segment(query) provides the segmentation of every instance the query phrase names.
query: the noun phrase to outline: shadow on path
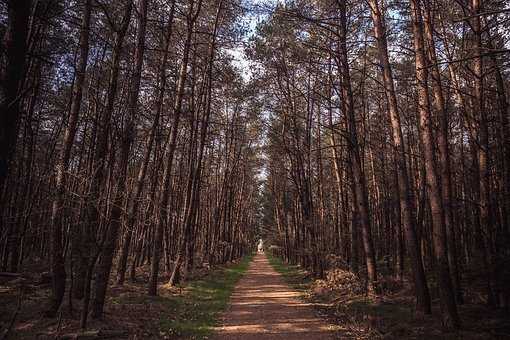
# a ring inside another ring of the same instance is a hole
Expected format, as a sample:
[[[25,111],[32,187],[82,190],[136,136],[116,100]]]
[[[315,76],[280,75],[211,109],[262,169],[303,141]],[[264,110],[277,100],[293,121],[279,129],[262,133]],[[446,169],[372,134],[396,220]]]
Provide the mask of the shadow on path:
[[[275,271],[264,254],[259,253],[255,257],[244,277],[238,283],[232,295],[229,307],[222,317],[223,321],[222,326],[217,328],[217,332],[213,339],[304,339],[308,340],[323,339],[333,339],[331,328],[325,321],[315,315],[313,307],[309,304],[299,299],[300,293],[290,288],[284,281],[280,274]]]

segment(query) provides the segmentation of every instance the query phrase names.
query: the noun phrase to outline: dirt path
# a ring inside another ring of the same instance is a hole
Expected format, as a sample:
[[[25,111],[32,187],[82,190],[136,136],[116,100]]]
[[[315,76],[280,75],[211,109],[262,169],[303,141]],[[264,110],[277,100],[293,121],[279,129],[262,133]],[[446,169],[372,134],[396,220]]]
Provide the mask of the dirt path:
[[[223,316],[223,325],[218,330],[214,339],[303,339],[309,340],[320,339],[334,339],[329,326],[324,320],[316,316],[312,306],[300,300],[298,292],[292,289],[284,282],[282,277],[270,265],[265,255],[257,254],[244,277],[238,283],[231,298],[230,306]]]

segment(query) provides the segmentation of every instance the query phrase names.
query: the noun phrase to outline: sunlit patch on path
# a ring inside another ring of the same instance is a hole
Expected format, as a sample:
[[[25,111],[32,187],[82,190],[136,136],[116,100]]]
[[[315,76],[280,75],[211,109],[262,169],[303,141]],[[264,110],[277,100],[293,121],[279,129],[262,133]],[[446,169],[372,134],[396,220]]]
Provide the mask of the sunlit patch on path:
[[[245,275],[238,283],[231,298],[230,306],[223,316],[222,326],[218,327],[215,339],[305,339],[309,340],[320,339],[333,339],[333,334],[330,326],[322,319],[317,317],[312,306],[299,299],[299,293],[290,288],[283,279],[270,265],[264,254],[258,254],[254,259]]]

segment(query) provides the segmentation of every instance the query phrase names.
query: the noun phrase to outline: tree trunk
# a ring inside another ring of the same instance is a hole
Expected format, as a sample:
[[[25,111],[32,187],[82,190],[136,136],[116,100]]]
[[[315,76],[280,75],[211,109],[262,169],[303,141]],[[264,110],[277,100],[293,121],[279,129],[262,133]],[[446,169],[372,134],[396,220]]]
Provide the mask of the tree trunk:
[[[108,173],[106,166],[107,161],[111,156],[108,143],[110,133],[112,117],[117,93],[120,68],[121,54],[124,40],[131,18],[132,2],[128,1],[124,9],[124,15],[119,27],[112,25],[112,29],[115,33],[115,40],[113,46],[107,96],[107,101],[105,109],[99,116],[96,146],[94,150],[91,169],[92,176],[86,204],[86,224],[83,236],[85,248],[84,258],[88,266],[82,313],[82,328],[86,326],[90,296],[90,281],[99,253],[104,252],[101,257],[100,264],[95,276],[95,291],[93,317],[98,318],[101,314],[107,287],[112,258],[118,231],[117,229],[106,226],[106,230],[102,240],[97,236],[101,222],[101,192],[106,185]]]
[[[455,329],[460,327],[460,321],[458,316],[456,303],[452,285],[448,261],[446,229],[443,203],[439,179],[437,172],[436,161],[434,154],[434,140],[432,132],[432,119],[430,107],[428,88],[428,77],[426,57],[424,48],[422,12],[417,0],[410,0],[416,61],[415,63],[418,94],[419,132],[425,166],[425,173],[427,185],[427,191],[432,217],[432,238],[434,247],[435,259],[437,265],[441,307],[442,319],[443,326],[447,329]]]
[[[482,55],[484,51],[482,41],[482,28],[480,16],[482,5],[482,0],[471,0],[471,9],[473,16],[471,25],[474,35],[474,54],[473,63],[474,85],[474,114],[477,115],[477,129],[478,136],[476,146],[477,150],[479,179],[478,187],[479,199],[479,212],[481,235],[484,245],[484,250],[483,255],[488,264],[487,273],[487,304],[495,307],[499,305],[497,288],[494,279],[496,268],[494,268],[494,253],[492,244],[493,230],[493,223],[491,214],[490,191],[490,184],[491,178],[489,167],[489,131],[487,113],[485,107],[483,58]]]
[[[448,258],[450,269],[456,300],[459,304],[463,302],[463,297],[460,274],[458,269],[457,248],[452,200],[452,191],[450,163],[450,153],[448,139],[448,112],[447,112],[439,68],[437,63],[437,59],[435,47],[434,31],[431,5],[429,0],[427,0],[424,12],[425,25],[424,30],[428,48],[428,55],[431,66],[433,101],[434,106],[439,118],[439,128],[436,132],[438,142],[440,157],[439,157],[441,185],[445,216],[446,233],[447,233]]]
[[[148,294],[153,296],[157,295],[157,287],[159,271],[159,266],[164,230],[164,224],[166,220],[166,211],[169,199],[170,190],[169,186],[170,182],[175,149],[176,145],[177,135],[179,131],[179,123],[181,114],[185,84],[187,77],[187,70],[194,25],[200,12],[202,0],[198,0],[196,11],[194,0],[189,3],[189,7],[187,15],[187,30],[183,56],[180,68],[176,91],[173,114],[174,112],[173,122],[166,150],[166,164],[163,176],[162,195],[160,202],[160,212],[157,223],[155,238],[152,254],[152,260],[150,278],[148,289]]]
[[[217,10],[208,54],[207,79],[206,102],[206,107],[201,120],[201,125],[199,146],[199,150],[195,166],[190,168],[189,189],[189,194],[187,198],[190,201],[186,210],[182,243],[179,247],[177,258],[169,283],[171,285],[177,284],[177,276],[182,260],[185,256],[184,251],[186,247],[186,243],[191,243],[190,239],[193,227],[195,222],[200,201],[200,187],[203,157],[210,120],[211,108],[212,80],[212,75],[214,63],[214,56],[216,48],[216,39],[220,15],[222,10],[223,0],[220,0]],[[190,251],[186,259],[190,261],[190,256],[194,256]],[[186,273],[191,269],[187,268]],[[194,165],[194,161],[190,164]]]
[[[366,180],[363,172],[357,131],[352,89],[347,52],[347,27],[346,0],[338,1],[340,9],[340,28],[339,55],[340,71],[342,75],[341,82],[344,102],[348,124],[350,155],[350,159],[352,167],[352,172],[355,190],[357,209],[359,216],[359,221],[361,228],[362,237],[366,260],[368,279],[368,290],[370,294],[376,293],[377,283],[377,274],[375,257],[371,231],[371,227]]]
[[[431,314],[431,304],[429,292],[424,270],[422,258],[417,236],[415,223],[414,208],[412,203],[411,192],[409,188],[409,178],[406,165],[407,163],[401,124],[392,72],[389,60],[384,15],[380,8],[378,0],[370,0],[370,4],[374,28],[374,34],[377,41],[379,60],[382,67],[382,72],[386,98],[388,102],[388,112],[390,117],[395,158],[398,181],[398,189],[401,218],[407,244],[407,250],[411,258],[411,266],[413,271],[414,281],[417,302],[416,313]]]
[[[56,314],[62,302],[64,296],[66,275],[63,254],[63,241],[62,237],[63,225],[63,205],[65,198],[66,179],[69,168],[72,148],[77,130],[78,119],[80,111],[89,53],[89,44],[91,12],[91,0],[85,0],[80,31],[79,50],[76,65],[76,71],[72,94],[71,104],[67,126],[64,133],[62,149],[56,165],[56,172],[55,197],[52,203],[51,227],[52,231],[51,235],[51,252],[52,292],[49,309],[47,313],[52,317]]]
[[[6,56],[6,62],[5,69],[0,70],[0,194],[3,193],[5,181],[8,175],[10,163],[15,150],[18,135],[19,123],[21,118],[20,105],[22,97],[22,85],[25,74],[27,48],[27,40],[29,25],[29,20],[31,9],[31,0],[9,0],[7,3],[7,29],[2,44],[2,48],[5,52]],[[0,200],[0,211],[2,211],[3,205],[3,200]]]
[[[121,248],[121,252],[117,274],[117,283],[121,285],[124,283],[128,257],[136,217],[142,192],[144,186],[146,174],[156,135],[163,106],[164,95],[166,88],[167,77],[166,72],[170,45],[173,29],[173,22],[175,10],[175,2],[173,0],[170,11],[170,15],[165,41],[164,51],[160,61],[158,81],[158,91],[156,103],[156,114],[148,138],[147,144],[141,166],[138,173],[133,196],[132,203],[128,205],[128,210],[126,218],[126,233],[124,242]],[[144,0],[140,5],[143,10],[149,0]],[[141,21],[139,24],[140,30],[142,29]],[[139,47],[142,42],[138,39]],[[146,17],[143,24],[146,24]],[[143,19],[139,16],[139,20]],[[142,33],[139,30],[139,35]]]
[[[137,45],[135,55],[135,69],[131,79],[131,84],[128,101],[128,111],[121,144],[121,156],[117,178],[118,187],[115,195],[110,218],[110,224],[107,228],[101,256],[96,273],[95,293],[92,305],[92,318],[97,319],[102,317],[107,288],[109,281],[113,258],[117,243],[118,235],[121,224],[121,215],[127,190],[126,184],[130,150],[134,132],[134,121],[137,109],[141,71],[143,63],[143,59],[145,35],[145,18],[147,7],[147,0],[141,0],[139,15],[139,29],[137,35]],[[130,22],[133,2],[129,1],[127,6],[124,11],[123,21],[117,32],[117,46],[119,52],[114,51],[114,54],[119,53]]]

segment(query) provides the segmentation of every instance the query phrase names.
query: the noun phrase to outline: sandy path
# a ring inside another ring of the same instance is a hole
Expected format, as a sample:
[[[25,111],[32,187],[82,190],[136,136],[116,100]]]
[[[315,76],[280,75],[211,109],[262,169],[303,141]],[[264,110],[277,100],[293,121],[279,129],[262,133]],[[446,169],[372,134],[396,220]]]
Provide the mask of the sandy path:
[[[212,338],[217,339],[302,339],[308,340],[321,339],[334,339],[329,326],[324,320],[315,315],[313,307],[299,299],[299,293],[288,286],[280,275],[270,265],[265,255],[257,254],[244,276],[237,285],[231,298],[230,305],[223,317],[223,325],[217,329],[217,334]]]

